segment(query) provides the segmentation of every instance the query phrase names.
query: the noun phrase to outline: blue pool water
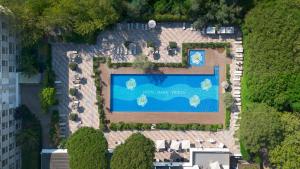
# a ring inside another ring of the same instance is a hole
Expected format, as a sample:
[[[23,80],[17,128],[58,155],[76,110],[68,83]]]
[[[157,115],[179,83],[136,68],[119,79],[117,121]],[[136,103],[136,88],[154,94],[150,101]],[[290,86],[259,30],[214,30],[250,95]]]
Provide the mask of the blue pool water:
[[[189,64],[192,66],[203,66],[205,63],[205,50],[189,50],[189,55],[188,53],[189,59]]]
[[[215,73],[212,75],[181,75],[159,74],[111,74],[111,111],[122,112],[219,112],[219,68],[215,66]]]

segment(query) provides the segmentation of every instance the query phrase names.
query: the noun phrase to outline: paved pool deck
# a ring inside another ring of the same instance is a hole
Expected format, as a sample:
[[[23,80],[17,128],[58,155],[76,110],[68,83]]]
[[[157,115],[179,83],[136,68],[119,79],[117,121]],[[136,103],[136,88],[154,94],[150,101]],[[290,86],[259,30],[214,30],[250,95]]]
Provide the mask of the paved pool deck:
[[[225,117],[223,100],[222,96],[223,90],[220,84],[219,87],[219,112],[200,112],[194,113],[171,112],[165,113],[167,112],[128,112],[110,112],[110,102],[111,74],[142,74],[146,73],[140,70],[129,67],[123,67],[116,69],[110,69],[104,64],[100,65],[102,83],[103,85],[103,95],[106,115],[107,119],[111,122],[121,122],[119,121],[128,122],[155,123],[160,123],[165,122],[181,124],[191,123],[210,124],[223,124]],[[213,74],[215,65],[219,65],[219,84],[226,80],[226,64],[231,64],[231,58],[226,57],[226,53],[224,49],[203,49],[206,50],[206,61],[205,65],[201,67],[179,68],[170,68],[165,67],[149,73],[172,74]]]

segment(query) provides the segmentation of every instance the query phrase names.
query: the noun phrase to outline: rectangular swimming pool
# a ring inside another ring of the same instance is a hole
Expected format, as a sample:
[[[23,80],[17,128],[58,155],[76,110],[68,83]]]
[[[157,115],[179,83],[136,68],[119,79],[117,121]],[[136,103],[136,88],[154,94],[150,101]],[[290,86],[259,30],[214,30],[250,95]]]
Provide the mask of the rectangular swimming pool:
[[[219,68],[216,66],[214,71],[215,73],[211,75],[169,74],[111,74],[111,102],[110,108],[112,112],[196,112],[219,112]]]

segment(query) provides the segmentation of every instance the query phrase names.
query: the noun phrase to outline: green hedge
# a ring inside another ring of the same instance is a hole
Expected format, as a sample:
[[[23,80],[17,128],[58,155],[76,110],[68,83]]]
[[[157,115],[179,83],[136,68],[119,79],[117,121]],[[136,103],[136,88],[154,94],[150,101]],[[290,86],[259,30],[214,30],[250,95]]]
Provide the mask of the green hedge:
[[[101,93],[102,89],[100,73],[101,73],[99,69],[100,63],[105,63],[106,61],[107,60],[103,57],[93,57],[93,66],[94,78],[96,90],[96,95],[98,110],[100,120],[99,125],[100,130],[102,130],[102,131],[107,129],[106,121],[106,117],[103,104],[103,98],[101,97]]]
[[[219,130],[223,129],[223,124],[177,124],[163,123],[159,123],[157,124],[156,125],[156,129],[167,130],[177,130],[181,131],[192,130],[207,131],[211,131],[215,132]],[[111,123],[110,125],[110,129],[113,131],[134,130],[150,130],[151,128],[151,124],[135,123],[129,123],[119,122],[117,123]]]
[[[230,123],[231,111],[228,109],[226,109],[225,120],[225,128],[228,129],[229,129],[230,125]]]
[[[54,146],[58,146],[58,145],[60,141],[60,136],[59,131],[60,133],[59,129],[60,131],[59,122],[59,112],[56,110],[54,110],[51,115],[50,129],[49,131],[50,139],[52,143]]]
[[[230,64],[226,64],[226,80],[229,85],[231,85],[231,81],[230,80],[231,76],[230,69]]]

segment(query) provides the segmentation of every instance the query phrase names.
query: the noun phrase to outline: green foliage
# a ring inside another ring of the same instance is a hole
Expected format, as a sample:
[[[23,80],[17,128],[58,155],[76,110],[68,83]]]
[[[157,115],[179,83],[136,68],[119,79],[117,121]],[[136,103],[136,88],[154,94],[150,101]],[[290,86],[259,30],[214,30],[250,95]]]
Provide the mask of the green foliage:
[[[273,149],[275,146],[279,144],[283,137],[282,132],[283,131],[280,118],[280,113],[273,108],[267,106],[263,104],[253,104],[248,106],[245,111],[242,112],[242,116],[240,128],[240,138],[243,142],[245,148],[254,154],[259,152],[262,148]]]
[[[78,66],[77,63],[73,62],[72,62],[70,63],[69,64],[69,68],[73,71],[75,71],[76,70]]]
[[[166,130],[175,130],[182,131],[191,130],[210,131],[215,132],[223,128],[223,125],[221,124],[180,124],[162,123],[158,123],[155,128],[157,129]],[[117,123],[111,123],[110,125],[110,129],[114,131],[133,130],[150,130],[151,128],[151,124],[135,123],[129,123],[119,122]]]
[[[47,88],[43,88],[40,94],[40,102],[43,110],[46,112],[50,109],[49,108],[57,103],[57,101],[55,97],[56,92],[55,88],[49,87],[45,87]]]
[[[71,96],[75,96],[77,92],[77,89],[75,88],[71,88],[69,89],[69,93]]]
[[[98,108],[99,118],[100,118],[99,122],[99,129],[102,131],[106,130],[107,128],[105,111],[104,110],[103,99],[101,95],[102,89],[100,73],[101,73],[99,69],[100,65],[100,63],[105,63],[106,59],[101,59],[101,57],[93,57],[93,71],[95,75],[94,81],[95,79],[96,92],[96,96]],[[108,64],[110,63],[110,59],[109,57],[107,65]]]
[[[75,121],[79,120],[78,119],[78,114],[74,113],[71,113],[69,116],[70,120]]]
[[[132,64],[132,67],[136,69],[139,69],[145,71],[145,72],[154,68],[154,64],[152,62],[148,61],[148,60],[147,56],[143,55],[141,55],[137,57],[136,58]]]
[[[169,46],[172,50],[173,49],[177,48],[177,43],[172,41],[171,41],[169,42]]]
[[[228,129],[229,129],[230,125],[231,115],[231,111],[227,109],[224,111],[226,111],[225,118],[225,128]]]
[[[78,129],[75,133],[70,136],[67,142],[67,147],[68,151],[70,168],[75,169],[107,169],[108,167],[108,153],[107,151],[108,145],[103,133],[99,130],[96,130],[92,128],[87,127],[83,127],[83,128]]]
[[[224,0],[210,1],[206,1],[190,0],[189,2],[191,6],[189,10],[190,17],[195,21],[193,25],[195,28],[200,29],[204,27],[205,25],[209,24],[213,24],[217,26],[233,24],[238,24],[242,21],[240,21],[240,16],[241,8],[235,4],[234,3],[230,4],[228,3]]]
[[[117,147],[114,152],[111,161],[110,169],[118,169],[122,168],[127,169],[152,169],[153,167],[153,162],[155,150],[154,142],[143,135],[139,133],[133,133],[125,142],[125,143]]]
[[[282,113],[280,117],[282,125],[284,138],[285,137],[286,137],[290,135],[293,135],[296,131],[300,131],[300,118],[299,114],[293,113],[283,112],[285,113]]]
[[[23,49],[22,52],[22,58],[20,60],[20,71],[26,75],[26,76],[30,77],[39,73],[39,66],[37,61],[37,57],[34,53],[30,52],[25,49]]]
[[[241,141],[240,139],[240,151],[243,158],[244,159],[248,161],[252,158],[251,157],[250,152],[246,149],[244,144],[242,139]]]
[[[230,80],[231,76],[230,69],[230,64],[226,64],[226,80],[229,85],[231,85],[231,81]]]
[[[289,169],[296,169],[300,168],[300,158],[299,153],[300,155],[300,148],[299,150],[300,144],[300,131],[296,132],[296,133],[285,138],[285,140],[279,145],[274,148],[270,153],[270,160],[274,165],[276,168]]]
[[[152,41],[148,41],[146,42],[147,44],[148,49],[150,47],[155,48],[154,42]]]
[[[225,109],[231,111],[231,108],[234,102],[233,98],[230,92],[225,92],[223,95],[224,105],[225,103]]]
[[[299,100],[300,96],[299,84],[300,84],[299,76],[300,68],[300,64],[295,64],[296,58],[300,57],[299,47],[300,39],[299,28],[300,30],[300,21],[298,17],[300,14],[299,7],[299,1],[287,0],[279,0],[275,1],[263,1],[257,4],[257,6],[250,11],[246,17],[243,30],[244,36],[245,59],[244,64],[243,86],[248,88],[244,94],[245,99],[254,102],[263,102],[269,105],[273,106],[279,110],[289,110],[291,106],[290,104]]]
[[[54,110],[51,115],[50,128],[49,132],[50,138],[51,141],[54,146],[58,146],[60,142],[60,134],[59,130],[60,132],[59,121],[59,112],[56,110]]]
[[[30,112],[30,110],[24,105],[22,105],[16,109],[15,118],[22,121],[21,125],[21,129],[16,136],[16,144],[21,147],[21,151],[22,151],[21,155],[22,159],[22,168],[27,169],[39,169],[40,167],[40,154],[42,146],[42,131],[40,122],[34,114]]]

